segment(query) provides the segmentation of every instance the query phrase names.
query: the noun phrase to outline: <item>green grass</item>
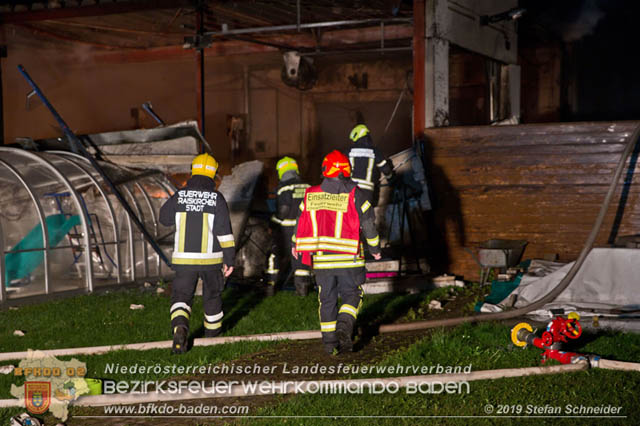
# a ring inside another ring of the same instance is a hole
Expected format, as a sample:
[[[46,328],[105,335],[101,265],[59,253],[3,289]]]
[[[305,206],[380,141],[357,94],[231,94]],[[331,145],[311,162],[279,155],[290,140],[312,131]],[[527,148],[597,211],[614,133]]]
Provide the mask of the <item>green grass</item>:
[[[628,419],[568,419],[560,422],[568,424],[639,424],[640,414],[637,391],[640,387],[640,373],[598,370],[594,369],[586,372],[469,382],[469,394],[408,394],[404,389],[395,394],[331,394],[299,395],[286,399],[277,405],[261,409],[259,415],[272,416],[484,416],[484,406],[491,404],[496,410],[499,405],[509,405],[526,416],[529,407],[544,406],[559,407],[563,413],[567,404],[590,406],[609,405],[620,406]],[[540,365],[540,350],[531,346],[525,349],[515,348],[509,344],[509,327],[501,324],[483,323],[477,325],[465,324],[453,329],[439,329],[408,348],[392,352],[378,365],[393,366],[459,366],[472,365],[472,371],[535,366]],[[574,349],[584,353],[597,353],[604,358],[632,361],[640,359],[640,336],[636,334],[615,333],[583,334],[584,345]],[[497,419],[442,418],[432,419],[416,418],[392,419],[376,418],[375,424],[410,424],[432,422],[436,424],[468,424],[472,419],[474,424],[495,424]],[[325,424],[327,419],[288,419],[291,424]],[[500,424],[519,424],[522,419],[499,419]],[[371,419],[341,419],[355,424],[370,423]],[[535,419],[536,423],[549,424],[560,420],[556,419]],[[270,424],[280,421],[274,418],[260,422]],[[376,374],[375,376],[396,376],[400,374]]]
[[[23,306],[16,310],[0,311],[0,352],[24,351],[30,348],[49,349],[121,344],[166,340],[170,338],[169,315],[170,300],[166,295],[159,296],[152,290],[133,290],[81,296],[34,305]],[[239,288],[227,288],[223,294],[223,308],[225,315],[223,322],[223,335],[239,335],[298,330],[314,330],[318,328],[318,303],[316,292],[304,297],[296,296],[293,292],[283,291],[272,297],[265,297],[261,293]],[[390,322],[405,314],[408,309],[424,298],[424,294],[411,295],[379,295],[365,296],[364,303],[360,316],[362,323],[381,322]],[[202,297],[194,297],[190,326],[192,335],[201,338],[203,320]],[[130,310],[130,304],[142,304],[146,308],[139,310]],[[17,329],[24,331],[26,336],[19,337],[12,334]]]
[[[584,372],[544,376],[538,376],[469,382],[469,393],[453,394],[408,394],[403,389],[394,394],[385,393],[378,395],[369,394],[299,395],[277,405],[259,410],[259,415],[270,416],[468,416],[476,418],[414,418],[338,419],[335,423],[390,425],[401,424],[450,424],[455,425],[478,424],[565,424],[569,425],[582,424],[637,424],[640,420],[636,391],[640,385],[640,375],[623,372],[594,370]],[[568,404],[590,406],[610,405],[622,408],[621,415],[628,416],[628,419],[596,419],[574,418],[570,419],[548,418],[523,419],[515,418],[481,418],[486,414],[485,407],[491,405],[495,413],[499,406],[509,406],[525,415],[534,407],[559,407],[562,413]],[[321,418],[288,419],[289,424],[326,425],[329,419]],[[274,418],[263,421],[252,419],[244,424],[274,424],[283,420]]]
[[[25,412],[25,408],[16,407],[14,408],[0,408],[0,419],[3,423],[4,424],[9,424],[9,419],[13,416],[15,416]]]
[[[408,349],[392,353],[381,363],[385,365],[433,365],[437,364],[458,365],[472,364],[473,370],[526,367],[539,365],[542,351],[530,345],[523,349],[510,344],[510,327],[502,324],[488,322],[475,324],[466,323],[452,329],[437,329],[428,337],[412,345]],[[640,335],[631,333],[607,332],[596,334],[585,332],[570,349],[579,353],[600,355],[602,358],[632,361],[640,359]]]
[[[72,347],[106,345],[161,340],[166,340],[169,336],[168,312],[170,304],[169,299],[149,291],[133,290],[80,296],[39,304],[23,306],[15,310],[0,311],[0,351],[4,352],[25,350],[29,348],[50,349]],[[146,307],[141,310],[130,310],[130,304],[141,304]],[[15,329],[23,330],[26,336],[20,337],[12,335]],[[202,316],[201,305],[194,307],[200,311],[195,314]]]
[[[408,349],[391,353],[381,364],[386,365],[445,365],[454,366],[471,364],[473,370],[522,367],[539,365],[540,359],[540,351],[533,348],[521,349],[509,344],[510,340],[510,328],[501,324],[489,323],[480,323],[475,325],[465,324],[453,329],[435,329],[430,336],[412,345]]]
[[[470,382],[470,393],[461,395],[431,394],[408,395],[403,389],[396,394],[322,395],[303,395],[279,398],[280,403],[262,409],[256,414],[271,416],[338,416],[342,415],[379,416],[446,416],[453,415],[474,416],[483,415],[484,405],[540,405],[563,406],[567,404],[600,405],[612,404],[623,407],[623,414],[631,417],[623,421],[631,424],[640,422],[636,389],[640,389],[640,373],[592,370],[585,372],[559,375],[505,379],[493,381]],[[34,348],[45,349],[165,340],[169,338],[169,299],[152,291],[132,290],[99,295],[83,296],[0,312],[0,351],[5,352]],[[501,324],[481,323],[476,325],[465,324],[455,328],[426,331],[424,338],[409,347],[390,351],[378,365],[431,366],[471,365],[474,370],[536,366],[540,364],[540,349],[530,347],[523,350],[510,345],[509,327]],[[316,293],[301,299],[290,292],[281,292],[270,298],[238,288],[228,288],[223,295],[225,315],[224,335],[237,335],[318,328]],[[170,357],[167,350],[137,351],[118,351],[102,355],[72,357],[87,363],[89,377],[106,377],[117,380],[152,380],[176,375],[168,374],[105,374],[105,364],[110,363],[156,365],[205,365],[231,361],[278,344],[274,342],[244,342],[205,348],[196,347],[181,357]],[[454,293],[458,296],[465,295],[468,289],[439,289],[427,294],[388,294],[367,296],[359,316],[359,325],[374,330],[376,324],[413,320],[422,316],[430,300],[444,298]],[[604,358],[631,361],[640,360],[640,336],[635,334],[612,333],[590,334],[585,332],[574,351],[596,353]],[[196,296],[192,316],[192,333],[197,336],[202,325],[202,299]],[[10,383],[20,384],[13,376],[0,376],[0,398],[10,398]],[[414,424],[425,419],[375,419],[376,424]],[[329,419],[289,419],[285,422],[295,424],[325,424]],[[428,420],[436,424],[467,424],[469,419],[439,419]],[[0,410],[0,419],[4,419],[23,410]],[[131,303],[144,304],[146,309],[139,311],[128,310]],[[597,424],[619,424],[620,420],[598,419]],[[11,336],[15,328],[27,332],[23,338]],[[584,419],[568,419],[566,424],[591,423]],[[497,419],[474,419],[476,423],[493,424]],[[499,419],[500,423],[520,423],[522,419]],[[371,423],[371,420],[349,419],[350,423]],[[262,423],[281,423],[283,419],[268,419]],[[536,423],[550,423],[548,419],[537,419]],[[386,374],[369,374],[370,378]]]
[[[210,347],[195,347],[185,354],[178,356],[171,356],[168,349],[157,349],[145,351],[116,351],[100,355],[81,355],[56,357],[60,360],[67,360],[76,359],[87,364],[87,377],[94,378],[106,378],[118,381],[153,380],[179,376],[175,373],[162,371],[158,373],[150,372],[130,374],[125,374],[111,370],[107,370],[107,364],[126,366],[138,365],[147,367],[184,366],[203,366],[214,365],[237,359],[244,355],[261,351],[276,345],[278,342],[238,342]],[[0,375],[0,398],[12,398],[10,392],[11,384],[20,385],[24,383],[23,378],[11,375]]]
[[[133,290],[81,296],[0,312],[0,351],[22,351],[30,348],[49,349],[169,340],[169,297],[158,295],[152,290]],[[229,287],[223,294],[223,305],[225,312],[224,335],[241,335],[271,332],[318,329],[318,301],[315,293],[303,298],[287,291],[279,292],[273,297],[266,298],[260,293]],[[88,377],[122,380],[149,380],[170,377],[171,374],[120,375],[104,374],[106,363],[126,365],[138,364],[151,365],[204,365],[223,362],[276,345],[276,342],[240,342],[205,348],[195,347],[181,357],[168,357],[168,350],[130,351],[116,351],[100,355],[82,355],[58,358],[64,360],[75,358],[87,363]],[[409,305],[419,302],[420,295],[378,295],[366,297],[361,313],[362,319],[369,322],[390,322],[404,313]],[[200,337],[202,332],[202,297],[195,297],[192,311],[191,335]],[[11,375],[0,375],[0,398],[10,398],[10,383],[22,384]],[[132,303],[145,305],[144,310],[129,310]],[[15,329],[25,330],[25,337],[12,336]],[[18,360],[0,363],[18,365]]]

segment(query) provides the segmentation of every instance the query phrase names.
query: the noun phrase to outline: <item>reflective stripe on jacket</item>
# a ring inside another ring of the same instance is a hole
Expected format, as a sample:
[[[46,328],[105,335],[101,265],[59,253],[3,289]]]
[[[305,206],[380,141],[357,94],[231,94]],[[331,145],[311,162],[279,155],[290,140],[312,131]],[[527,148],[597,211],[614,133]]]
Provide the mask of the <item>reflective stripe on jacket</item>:
[[[296,250],[300,252],[324,252],[357,255],[359,251],[359,242],[360,222],[354,201],[355,195],[355,187],[348,193],[334,194],[323,192],[320,186],[315,186],[307,189],[303,203],[303,210],[300,216],[296,236]]]
[[[178,266],[192,266],[208,268],[220,268],[223,263],[233,267],[235,254],[235,246],[227,204],[221,193],[215,190],[215,186],[212,179],[202,176],[194,176],[188,181],[186,186],[175,193],[162,207],[160,211],[160,222],[166,226],[175,225],[174,244],[172,264]]]

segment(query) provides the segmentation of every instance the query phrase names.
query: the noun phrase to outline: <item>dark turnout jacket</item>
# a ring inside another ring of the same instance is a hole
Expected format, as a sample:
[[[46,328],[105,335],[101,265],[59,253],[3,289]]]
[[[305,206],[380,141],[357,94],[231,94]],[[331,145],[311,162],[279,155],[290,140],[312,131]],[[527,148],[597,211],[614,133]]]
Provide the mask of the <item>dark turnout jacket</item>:
[[[373,191],[376,183],[379,181],[380,171],[386,176],[391,176],[393,172],[393,167],[390,161],[384,158],[373,144],[371,139],[368,134],[367,136],[362,137],[352,144],[347,154],[351,164],[352,169],[351,178],[361,189]]]
[[[215,190],[215,184],[212,178],[200,175],[195,175],[190,178],[185,186],[177,191],[173,195],[160,209],[160,222],[166,226],[176,226],[172,264],[175,269],[208,270],[221,268],[223,264],[234,267],[235,251],[235,246],[227,203],[222,194]]]
[[[305,195],[305,191],[310,185],[303,182],[298,174],[293,171],[284,172],[283,178],[279,183],[277,189],[277,213],[272,217],[272,221],[287,229],[293,230],[299,213],[299,206]]]

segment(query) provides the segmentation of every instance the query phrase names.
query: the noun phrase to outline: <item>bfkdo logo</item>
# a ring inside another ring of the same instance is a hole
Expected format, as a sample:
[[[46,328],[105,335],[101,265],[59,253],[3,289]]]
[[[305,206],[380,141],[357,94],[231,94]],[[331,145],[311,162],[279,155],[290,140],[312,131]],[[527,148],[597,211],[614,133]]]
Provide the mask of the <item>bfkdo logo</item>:
[[[48,409],[51,402],[51,382],[35,381],[28,381],[24,383],[25,403],[27,410],[33,414],[44,414]]]
[[[28,350],[26,359],[21,360],[19,364],[13,371],[15,377],[21,384],[11,384],[10,393],[21,401],[29,413],[33,415],[40,415],[48,412],[65,422],[68,416],[68,407],[71,402],[90,392],[85,376],[87,372],[86,364],[74,359],[67,361],[62,361],[41,351]],[[29,424],[22,421],[24,425]]]

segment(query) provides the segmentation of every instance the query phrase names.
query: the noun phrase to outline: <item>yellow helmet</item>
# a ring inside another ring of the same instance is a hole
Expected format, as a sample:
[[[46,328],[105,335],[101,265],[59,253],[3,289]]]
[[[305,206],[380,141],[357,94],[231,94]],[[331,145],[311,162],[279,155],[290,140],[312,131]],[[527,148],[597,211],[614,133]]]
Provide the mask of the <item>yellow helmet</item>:
[[[215,158],[208,154],[204,153],[199,155],[195,157],[192,163],[192,175],[202,175],[213,179],[215,175],[218,168],[218,163]]]
[[[279,179],[282,179],[282,176],[288,171],[294,170],[298,174],[299,170],[296,160],[290,157],[285,156],[276,163],[276,169],[278,173]]]
[[[359,124],[353,128],[350,134],[350,139],[354,142],[366,135],[369,134],[369,129],[363,124]]]

